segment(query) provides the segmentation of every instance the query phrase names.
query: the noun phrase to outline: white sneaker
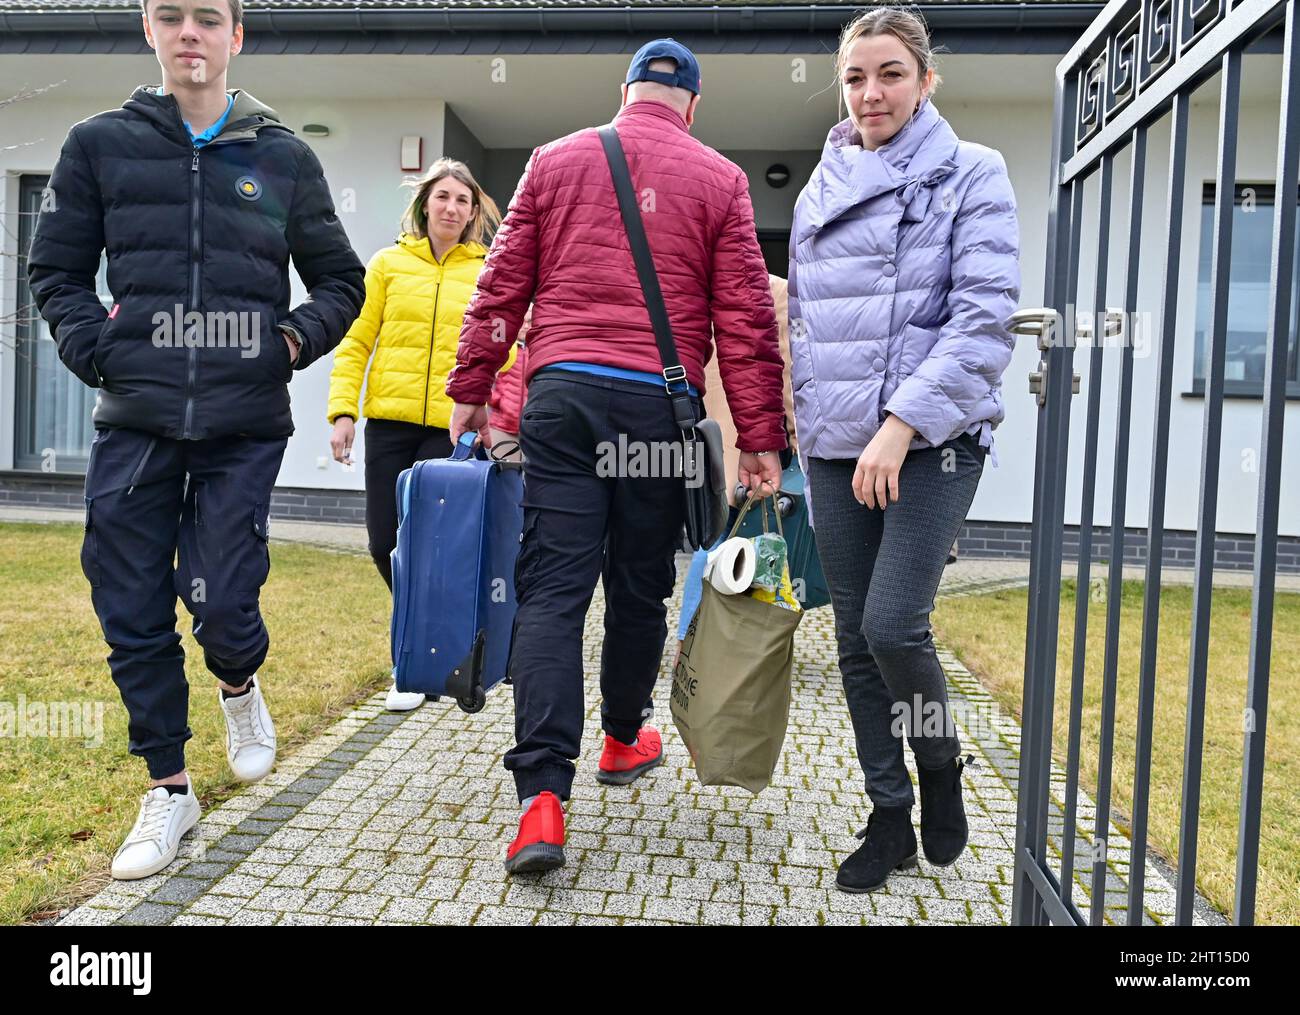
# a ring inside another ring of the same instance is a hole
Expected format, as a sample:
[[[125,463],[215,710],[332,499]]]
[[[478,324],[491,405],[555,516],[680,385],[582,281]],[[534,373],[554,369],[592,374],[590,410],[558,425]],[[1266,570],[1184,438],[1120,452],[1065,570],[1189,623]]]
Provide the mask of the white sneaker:
[[[421,692],[400,692],[397,688],[396,682],[394,682],[387,693],[385,707],[387,711],[396,712],[406,712],[419,708],[426,700],[425,694]]]
[[[156,873],[170,864],[176,857],[181,838],[200,820],[200,807],[191,784],[187,794],[172,794],[162,787],[153,788],[144,794],[139,815],[131,831],[115,855],[111,867],[112,878],[123,880],[140,879]]]
[[[218,687],[218,695],[227,726],[227,755],[230,768],[238,779],[247,782],[257,781],[269,774],[276,758],[276,736],[274,726],[260,690],[260,678],[254,676],[254,685],[248,693],[237,697],[225,698]]]

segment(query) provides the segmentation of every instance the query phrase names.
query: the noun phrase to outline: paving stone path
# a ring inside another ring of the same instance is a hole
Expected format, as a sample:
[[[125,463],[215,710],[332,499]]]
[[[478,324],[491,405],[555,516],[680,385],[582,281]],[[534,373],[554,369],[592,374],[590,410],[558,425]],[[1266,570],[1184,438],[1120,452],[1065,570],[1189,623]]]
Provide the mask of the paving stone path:
[[[507,880],[500,863],[517,827],[518,803],[500,758],[512,741],[513,713],[507,687],[490,692],[486,710],[471,717],[445,699],[406,714],[387,714],[377,694],[306,746],[280,761],[272,775],[209,812],[182,844],[180,858],[165,872],[136,882],[116,882],[61,918],[65,924],[582,924],[601,923],[760,924],[1007,924],[1010,918],[1019,728],[950,652],[939,650],[964,745],[978,760],[965,774],[971,845],[955,866],[938,870],[925,862],[872,895],[847,895],[834,889],[835,868],[854,848],[869,811],[836,665],[831,611],[810,611],[797,634],[795,686],[785,750],[772,785],[754,798],[744,790],[701,786],[668,714],[670,651],[656,691],[656,722],[665,732],[666,764],[630,787],[603,787],[594,780],[600,737],[596,682],[603,617],[598,589],[585,634],[589,708],[582,760],[567,813],[567,867],[543,875]],[[1025,565],[998,561],[964,561],[948,570],[940,595],[969,595],[1026,583]],[[1128,841],[1110,826],[1106,922],[1124,922]],[[1172,882],[1161,864],[1147,862],[1144,922],[1170,922],[1174,904]],[[1080,834],[1076,904],[1087,915],[1088,842]],[[1055,770],[1052,792],[1058,806],[1050,840],[1059,857],[1064,774]],[[1081,798],[1078,825],[1092,829],[1092,802]],[[669,614],[672,631],[680,602],[680,584]],[[1197,922],[1217,920],[1203,904]]]

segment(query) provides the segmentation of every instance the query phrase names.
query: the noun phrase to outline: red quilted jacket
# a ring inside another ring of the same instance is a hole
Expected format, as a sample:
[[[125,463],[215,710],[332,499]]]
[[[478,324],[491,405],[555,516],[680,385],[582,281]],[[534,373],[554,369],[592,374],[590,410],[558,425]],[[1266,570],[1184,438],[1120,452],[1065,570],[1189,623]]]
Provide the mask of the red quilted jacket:
[[[520,428],[520,418],[527,393],[527,389],[523,379],[526,370],[527,352],[526,347],[520,347],[515,361],[509,369],[497,375],[489,402],[491,427],[506,433],[517,434]]]
[[[579,361],[658,373],[662,367],[600,139],[590,127],[534,150],[489,253],[464,317],[457,358],[446,391],[457,404],[485,404],[529,304],[533,303],[525,381],[548,363]],[[757,241],[746,175],[736,165],[692,137],[682,116],[666,104],[645,100],[624,105],[614,121],[627,156],[680,357],[690,381],[703,392],[713,336],[716,340],[721,379],[737,430],[737,446],[744,451],[784,449],[782,376],[777,327],[765,265]]]

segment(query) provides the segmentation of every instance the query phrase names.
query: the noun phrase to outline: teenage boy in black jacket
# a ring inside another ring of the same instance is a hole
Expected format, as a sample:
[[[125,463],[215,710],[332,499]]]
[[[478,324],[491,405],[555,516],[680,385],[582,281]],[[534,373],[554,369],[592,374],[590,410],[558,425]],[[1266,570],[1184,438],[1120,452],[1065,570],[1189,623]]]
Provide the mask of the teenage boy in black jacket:
[[[364,270],[338,220],[317,156],[268,108],[243,91],[226,89],[227,67],[243,40],[241,0],[142,0],[144,33],[162,68],[162,88],[139,87],[123,107],[91,117],[71,128],[54,171],[29,253],[29,285],[69,370],[99,391],[85,491],[86,518],[81,561],[110,653],[108,663],[129,715],[129,750],[145,758],[151,779],[136,824],[113,860],[113,876],[130,880],[157,872],[175,857],[181,836],[199,820],[199,806],[184,767],[188,698],[175,605],[178,594],[194,618],[193,631],[219,684],[231,769],[247,782],[265,777],[275,761],[275,732],[255,675],[270,645],[259,610],[259,591],[268,576],[267,519],[270,496],[292,426],[288,385],[293,369],[302,369],[334,348],[358,314],[364,300]],[[113,307],[106,312],[94,291],[101,251],[106,251]],[[289,257],[309,291],[308,300],[289,311]]]

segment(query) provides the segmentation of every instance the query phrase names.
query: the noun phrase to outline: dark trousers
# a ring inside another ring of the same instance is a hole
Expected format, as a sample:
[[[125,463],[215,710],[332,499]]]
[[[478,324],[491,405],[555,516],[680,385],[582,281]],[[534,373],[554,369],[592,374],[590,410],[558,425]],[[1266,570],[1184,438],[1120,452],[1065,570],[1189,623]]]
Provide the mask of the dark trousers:
[[[640,382],[544,370],[533,377],[519,433],[525,458],[524,526],[516,573],[517,614],[510,668],[516,710],[516,746],[505,756],[505,767],[514,773],[520,800],[547,790],[568,799],[583,734],[584,706],[583,636],[585,617],[599,576],[605,593],[604,637],[600,670],[603,731],[626,744],[634,741],[657,677],[667,632],[665,600],[672,595],[675,581],[674,557],[684,520],[683,479],[657,468],[658,476],[632,475],[635,449],[645,447],[648,455],[682,439],[664,389]],[[620,435],[629,454],[619,457]]]
[[[211,673],[232,686],[246,683],[265,659],[270,641],[259,610],[259,592],[269,573],[267,521],[270,497],[288,439],[233,437],[194,441],[172,440],[125,428],[97,430],[90,453],[85,485],[86,519],[81,562],[92,589],[92,601],[110,650],[109,666],[128,713],[129,751],[146,759],[151,778],[160,779],[184,769],[184,743],[193,735],[188,725],[188,691],[180,636],[176,629],[176,597],[194,617],[193,630]]]
[[[951,727],[945,678],[934,649],[929,619],[948,553],[967,514],[981,476],[985,454],[973,437],[962,436],[937,447],[909,452],[899,473],[899,500],[883,509],[869,509],[853,499],[852,482],[857,460],[831,461],[809,458],[809,479],[818,552],[832,597],[841,672],[868,794],[876,806],[911,807],[914,802],[912,783],[904,763],[902,736],[905,732],[919,765],[938,769],[960,754],[960,743]]]
[[[391,592],[392,586],[391,554],[396,545],[398,522],[396,496],[396,482],[401,472],[419,461],[450,456],[453,450],[448,430],[400,421],[380,419],[367,419],[365,427],[365,448],[366,520],[370,554]]]

